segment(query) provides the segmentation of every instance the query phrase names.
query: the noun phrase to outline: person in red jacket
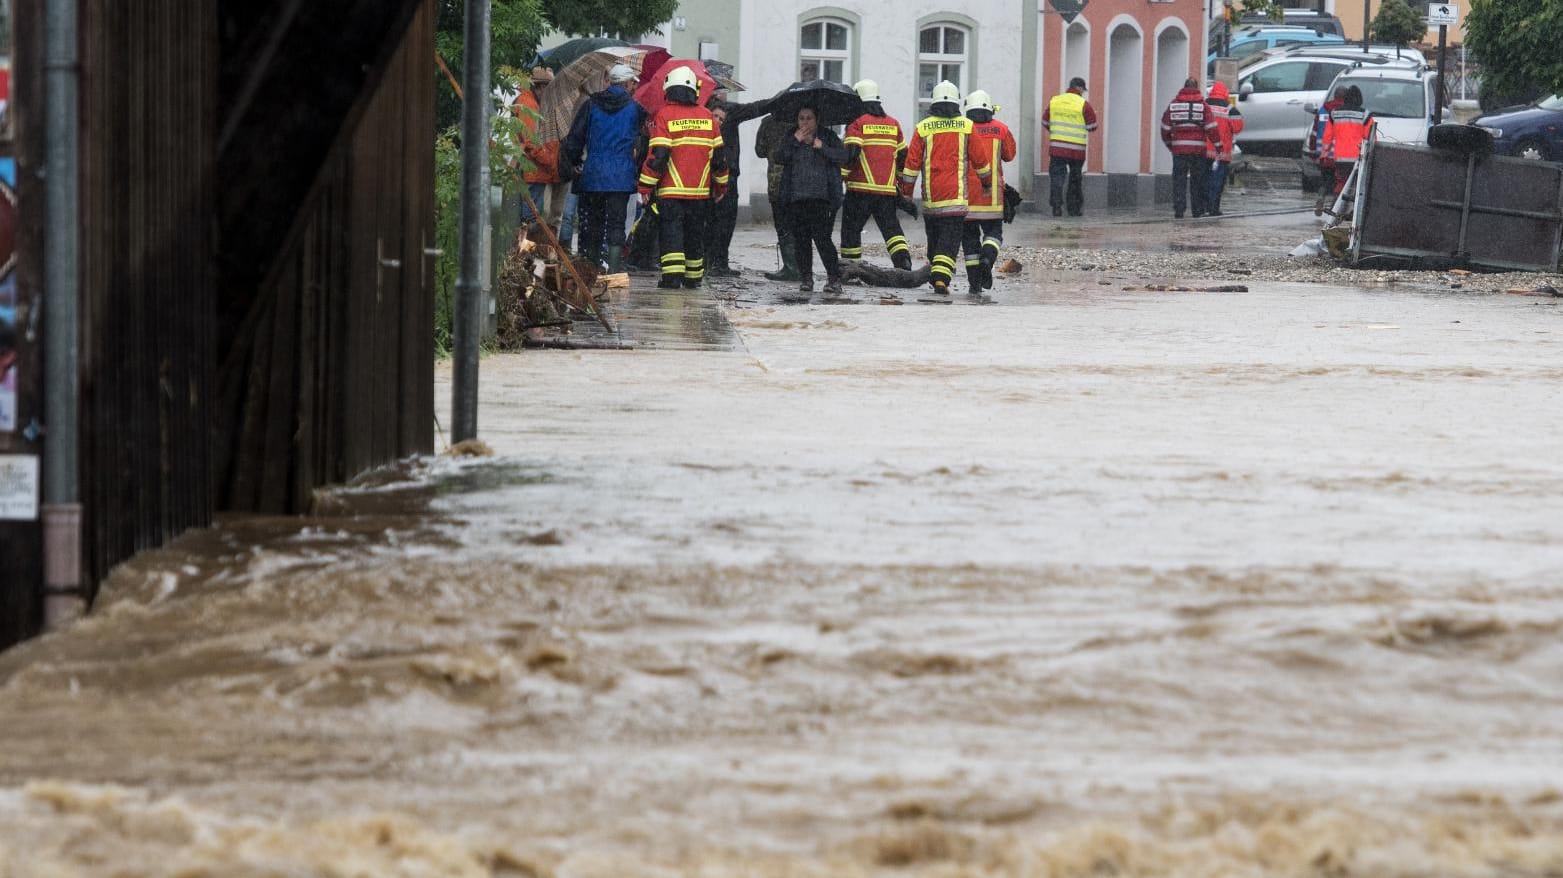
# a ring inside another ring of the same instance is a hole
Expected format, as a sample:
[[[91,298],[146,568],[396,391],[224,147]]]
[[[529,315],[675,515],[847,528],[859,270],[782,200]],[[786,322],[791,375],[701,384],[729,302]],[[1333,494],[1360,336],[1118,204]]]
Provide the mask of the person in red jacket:
[[[1346,92],[1343,106],[1331,111],[1325,125],[1323,137],[1323,155],[1331,161],[1335,173],[1334,192],[1339,195],[1361,154],[1363,144],[1372,134],[1374,124],[1371,114],[1364,109],[1362,91],[1356,86],[1349,86]]]
[[[970,292],[974,294],[993,286],[992,270],[998,259],[1003,238],[1004,192],[1003,162],[1015,160],[1017,152],[1016,140],[1007,125],[995,117],[995,108],[987,91],[975,90],[968,95],[965,102],[966,117],[974,123],[970,141],[970,151],[983,156],[991,173],[990,184],[986,189],[974,168],[968,179],[968,209],[963,232],[963,246]]]
[[[1176,218],[1183,218],[1186,209],[1191,207],[1195,218],[1206,214],[1205,193],[1206,142],[1216,136],[1216,122],[1195,79],[1190,78],[1164,111],[1161,121],[1161,138],[1173,155],[1174,214]]]
[[[645,206],[655,196],[658,210],[661,277],[658,288],[700,287],[704,273],[702,238],[711,201],[725,198],[729,181],[720,130],[712,113],[698,104],[698,82],[691,68],[680,66],[666,74],[663,85],[667,103],[651,120],[648,152],[638,179],[639,201]]]
[[[895,267],[909,270],[912,265],[910,250],[898,217],[896,180],[897,154],[905,146],[901,124],[883,111],[878,85],[870,80],[862,80],[853,87],[865,104],[866,111],[847,127],[844,142],[849,154],[844,169],[846,189],[841,230],[841,258],[852,263],[862,259],[862,232],[869,218],[874,218]]]
[[[1207,102],[1209,112],[1214,114],[1217,127],[1217,138],[1207,141],[1206,158],[1209,162],[1207,178],[1206,197],[1207,216],[1222,216],[1221,199],[1229,174],[1233,155],[1235,136],[1243,130],[1244,121],[1239,109],[1231,102],[1228,88],[1219,81],[1212,84]]]
[[[898,193],[909,198],[918,179],[922,179],[922,212],[924,219],[930,265],[930,284],[936,294],[947,295],[954,272],[956,254],[960,249],[969,202],[969,181],[972,170],[983,188],[990,186],[991,170],[988,157],[970,149],[973,122],[961,115],[959,90],[953,83],[942,81],[932,90],[930,114],[916,126],[898,182]]]

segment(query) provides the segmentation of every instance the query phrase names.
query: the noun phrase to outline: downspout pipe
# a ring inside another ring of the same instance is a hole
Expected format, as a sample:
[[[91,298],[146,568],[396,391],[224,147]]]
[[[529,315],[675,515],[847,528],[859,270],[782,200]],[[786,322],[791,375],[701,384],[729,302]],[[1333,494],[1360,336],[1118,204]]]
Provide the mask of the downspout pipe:
[[[489,207],[488,163],[490,130],[490,0],[465,0],[464,20],[462,149],[458,277],[455,283],[455,306],[453,310],[452,442],[460,442],[477,438],[479,346],[482,330],[482,259]]]
[[[82,578],[81,502],[79,473],[80,217],[79,180],[80,131],[79,118],[79,0],[44,1],[44,108],[45,149],[43,168],[45,203],[43,263],[44,389],[43,525],[46,623],[54,625],[80,612],[86,599]]]

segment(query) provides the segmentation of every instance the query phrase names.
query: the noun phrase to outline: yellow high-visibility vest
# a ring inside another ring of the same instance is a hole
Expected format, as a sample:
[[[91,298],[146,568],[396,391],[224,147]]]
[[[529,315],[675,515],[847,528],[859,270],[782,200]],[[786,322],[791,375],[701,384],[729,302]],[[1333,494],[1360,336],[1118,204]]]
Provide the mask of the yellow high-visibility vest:
[[[1071,92],[1065,92],[1052,98],[1049,105],[1049,130],[1053,141],[1086,145],[1088,133],[1083,109],[1086,103],[1084,96]]]

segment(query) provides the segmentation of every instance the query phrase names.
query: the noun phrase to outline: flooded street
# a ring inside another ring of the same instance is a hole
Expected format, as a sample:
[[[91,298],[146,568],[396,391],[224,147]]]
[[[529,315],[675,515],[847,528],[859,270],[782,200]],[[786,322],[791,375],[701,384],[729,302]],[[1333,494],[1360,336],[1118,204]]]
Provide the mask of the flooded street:
[[[1025,272],[999,279],[989,306],[876,304],[777,304],[779,285],[656,298],[641,277],[624,323],[640,350],[524,352],[484,358],[480,431],[495,457],[415,461],[323,496],[310,519],[232,519],[120,567],[89,619],[0,656],[0,876],[987,876],[1563,876],[1563,357],[1563,309],[1549,300],[1487,294],[1250,281],[1244,293],[1124,291],[1146,277]],[[1231,249],[1237,226],[1093,225],[1068,244],[1029,219],[1012,243],[1134,250]],[[1243,252],[1284,255],[1314,221],[1294,214],[1249,226]],[[762,233],[734,253],[765,268]],[[438,411],[449,412],[449,366],[440,367]]]

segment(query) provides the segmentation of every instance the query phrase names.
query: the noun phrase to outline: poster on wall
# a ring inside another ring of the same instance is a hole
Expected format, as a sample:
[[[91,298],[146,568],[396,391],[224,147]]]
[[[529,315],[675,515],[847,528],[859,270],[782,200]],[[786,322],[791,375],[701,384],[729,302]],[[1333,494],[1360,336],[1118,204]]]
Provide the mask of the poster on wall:
[[[16,167],[14,158],[0,158],[0,434],[17,430],[17,409],[18,365],[21,330],[19,323],[19,304],[16,283],[16,200],[14,192]]]

